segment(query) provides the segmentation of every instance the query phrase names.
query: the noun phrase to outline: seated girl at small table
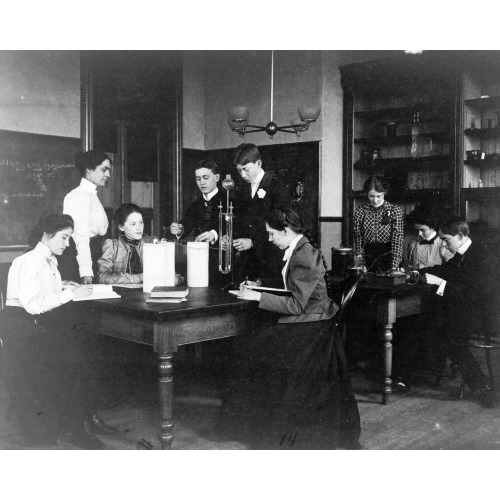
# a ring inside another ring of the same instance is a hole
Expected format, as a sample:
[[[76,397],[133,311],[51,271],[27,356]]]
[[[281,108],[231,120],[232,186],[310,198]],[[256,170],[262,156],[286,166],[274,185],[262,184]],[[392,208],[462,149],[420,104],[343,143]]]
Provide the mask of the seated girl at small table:
[[[414,269],[418,269],[440,265],[451,258],[454,255],[442,245],[442,241],[437,234],[437,229],[439,225],[438,216],[435,210],[429,207],[421,206],[416,206],[406,217],[407,223],[412,224],[415,231],[418,231],[418,237],[412,239],[409,243],[403,258],[404,263],[410,266]]]
[[[119,229],[123,233],[118,238],[106,240],[103,247],[103,253],[99,261],[98,279],[100,284],[139,284],[143,282],[143,253],[144,243],[153,243],[153,238],[144,234],[144,224],[142,210],[136,205],[131,203],[121,204],[114,214],[114,219]],[[184,281],[182,275],[176,274],[176,286]]]

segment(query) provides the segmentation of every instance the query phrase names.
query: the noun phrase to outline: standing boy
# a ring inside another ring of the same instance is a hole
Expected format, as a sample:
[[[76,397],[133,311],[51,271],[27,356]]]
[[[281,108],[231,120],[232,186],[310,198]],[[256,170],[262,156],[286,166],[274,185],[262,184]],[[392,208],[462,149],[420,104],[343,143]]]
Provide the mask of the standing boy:
[[[193,233],[195,237],[195,241],[204,241],[209,242],[209,282],[212,286],[222,284],[223,276],[218,270],[218,253],[216,244],[219,238],[218,232],[219,224],[219,206],[221,199],[221,193],[218,188],[217,184],[220,178],[219,168],[215,162],[210,160],[203,160],[198,162],[194,170],[195,178],[197,185],[202,196],[190,205],[180,223],[172,223],[170,227],[171,234],[176,235],[180,234],[187,236]],[[225,198],[222,203],[225,205]]]
[[[285,189],[276,178],[263,170],[261,157],[258,148],[253,144],[241,144],[235,151],[234,163],[239,174],[246,183],[239,195],[235,212],[235,224],[233,248],[240,253],[235,261],[236,265],[237,280],[248,278],[254,280],[258,278],[280,276],[283,265],[283,252],[269,242],[265,222],[266,215],[273,209],[286,206],[289,200]]]

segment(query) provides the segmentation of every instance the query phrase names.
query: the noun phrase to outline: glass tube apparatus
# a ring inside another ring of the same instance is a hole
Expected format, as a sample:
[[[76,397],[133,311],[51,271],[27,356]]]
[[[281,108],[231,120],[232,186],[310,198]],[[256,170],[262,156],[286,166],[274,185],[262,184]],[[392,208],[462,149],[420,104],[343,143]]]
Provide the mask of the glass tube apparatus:
[[[219,271],[224,274],[228,274],[232,268],[232,255],[233,233],[233,206],[231,201],[230,203],[230,192],[234,187],[234,180],[231,179],[231,175],[227,174],[225,179],[222,182],[222,186],[226,191],[227,196],[226,201],[226,210],[224,213],[221,199],[219,206],[219,237],[221,240],[219,246]],[[225,256],[223,256],[223,248],[222,241],[225,240]]]

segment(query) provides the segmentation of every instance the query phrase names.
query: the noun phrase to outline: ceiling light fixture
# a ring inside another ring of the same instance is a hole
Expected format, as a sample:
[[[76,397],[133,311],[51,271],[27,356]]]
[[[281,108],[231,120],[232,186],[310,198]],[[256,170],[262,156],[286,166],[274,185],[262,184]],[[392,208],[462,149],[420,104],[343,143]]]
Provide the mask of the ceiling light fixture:
[[[308,130],[310,123],[314,122],[318,119],[321,109],[316,107],[308,107],[298,108],[299,119],[292,120],[291,125],[279,127],[273,120],[273,104],[274,82],[274,51],[271,51],[271,88],[270,111],[270,122],[263,126],[259,126],[248,124],[249,112],[249,108],[240,106],[228,108],[228,123],[231,129],[243,138],[245,134],[264,131],[273,139],[274,135],[278,132],[282,132],[295,133],[298,139],[303,131]]]

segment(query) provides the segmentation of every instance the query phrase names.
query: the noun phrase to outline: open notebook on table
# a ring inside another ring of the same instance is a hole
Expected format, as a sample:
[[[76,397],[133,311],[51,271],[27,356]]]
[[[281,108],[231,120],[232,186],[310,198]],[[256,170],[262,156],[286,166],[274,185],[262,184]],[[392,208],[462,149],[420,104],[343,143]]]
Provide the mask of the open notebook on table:
[[[80,298],[75,298],[72,300],[77,301],[96,300],[103,299],[120,298],[122,297],[113,291],[112,285],[100,284],[93,284],[92,287],[93,290],[91,295],[86,297]]]

